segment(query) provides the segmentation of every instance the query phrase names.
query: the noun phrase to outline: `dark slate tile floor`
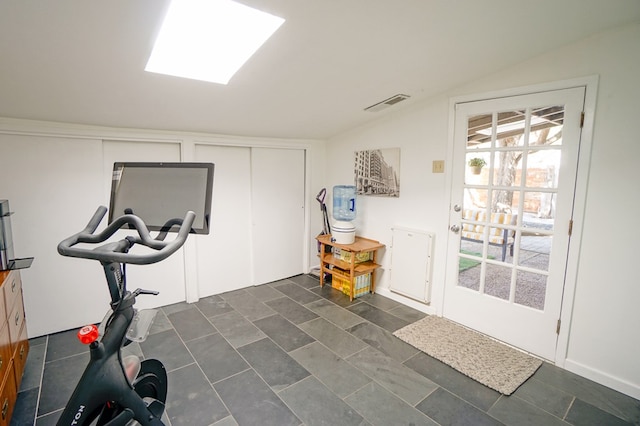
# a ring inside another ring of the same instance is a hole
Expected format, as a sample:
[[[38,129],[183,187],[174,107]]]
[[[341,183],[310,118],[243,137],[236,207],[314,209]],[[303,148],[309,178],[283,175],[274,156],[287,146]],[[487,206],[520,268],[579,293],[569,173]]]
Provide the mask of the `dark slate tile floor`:
[[[640,425],[640,401],[634,399],[546,363],[511,396],[506,397],[470,379],[394,337],[391,332],[423,317],[422,313],[379,295],[367,295],[350,302],[346,296],[328,286],[320,288],[316,279],[305,274],[287,279],[205,298],[194,304],[181,303],[161,308],[147,341],[129,345],[126,350],[146,358],[158,358],[166,365],[169,379],[166,422],[171,425],[261,425],[517,425]],[[49,425],[55,423],[88,359],[87,350],[75,338],[76,330],[32,339],[27,365],[11,425]]]

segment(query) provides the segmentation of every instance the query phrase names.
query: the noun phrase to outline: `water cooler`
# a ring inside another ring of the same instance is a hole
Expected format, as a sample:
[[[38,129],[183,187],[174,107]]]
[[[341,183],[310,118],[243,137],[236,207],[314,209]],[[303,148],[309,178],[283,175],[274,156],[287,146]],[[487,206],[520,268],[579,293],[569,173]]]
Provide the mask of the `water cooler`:
[[[340,244],[352,244],[355,240],[355,227],[352,222],[356,217],[356,187],[352,185],[338,185],[333,187],[333,216],[334,222],[331,230],[332,240]]]

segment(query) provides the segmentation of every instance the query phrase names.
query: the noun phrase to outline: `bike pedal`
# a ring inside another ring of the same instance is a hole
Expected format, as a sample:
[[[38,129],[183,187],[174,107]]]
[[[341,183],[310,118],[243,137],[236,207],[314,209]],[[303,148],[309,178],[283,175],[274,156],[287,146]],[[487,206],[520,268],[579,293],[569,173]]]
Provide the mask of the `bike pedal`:
[[[164,412],[165,408],[165,404],[158,400],[153,398],[146,397],[143,399],[149,410],[155,416],[159,418],[161,418]]]

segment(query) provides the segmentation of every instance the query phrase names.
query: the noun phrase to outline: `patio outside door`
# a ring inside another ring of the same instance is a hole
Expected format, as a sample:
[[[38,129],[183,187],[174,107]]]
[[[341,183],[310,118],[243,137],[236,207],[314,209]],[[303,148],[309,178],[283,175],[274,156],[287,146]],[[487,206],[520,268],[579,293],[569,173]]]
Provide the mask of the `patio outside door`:
[[[520,96],[457,104],[455,112],[454,148],[447,272],[443,312],[445,317],[548,360],[554,361],[570,235],[585,89],[580,87]],[[485,163],[484,167],[473,169],[469,163]]]

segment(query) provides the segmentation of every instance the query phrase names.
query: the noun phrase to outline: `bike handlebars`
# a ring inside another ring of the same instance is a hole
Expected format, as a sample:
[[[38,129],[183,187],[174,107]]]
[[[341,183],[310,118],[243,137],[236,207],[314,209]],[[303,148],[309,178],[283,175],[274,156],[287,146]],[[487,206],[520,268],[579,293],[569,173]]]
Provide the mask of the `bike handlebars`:
[[[58,252],[64,256],[97,260],[103,262],[114,262],[143,265],[155,263],[165,259],[179,249],[185,242],[195,219],[195,213],[191,211],[187,212],[183,220],[173,219],[167,223],[167,229],[176,224],[181,225],[176,238],[169,242],[163,241],[167,233],[165,229],[156,238],[152,238],[146,225],[139,217],[132,214],[127,214],[117,218],[103,230],[95,235],[94,233],[107,211],[106,207],[100,206],[96,211],[87,225],[83,230],[62,241],[58,245]],[[98,244],[106,240],[126,225],[137,231],[138,235],[125,237],[129,243],[128,248],[120,243],[112,243],[99,246],[95,249],[73,247],[80,243]],[[125,252],[132,244],[140,244],[158,251],[154,253],[137,254]]]

